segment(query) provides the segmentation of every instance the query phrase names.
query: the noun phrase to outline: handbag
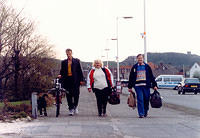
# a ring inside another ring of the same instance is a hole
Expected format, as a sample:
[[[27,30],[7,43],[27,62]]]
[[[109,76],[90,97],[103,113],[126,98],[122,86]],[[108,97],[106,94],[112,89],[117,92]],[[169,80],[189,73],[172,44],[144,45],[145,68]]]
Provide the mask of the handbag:
[[[137,108],[136,107],[136,99],[135,92],[131,92],[129,96],[128,97],[127,102],[128,106],[132,108],[133,109]]]
[[[111,92],[108,97],[108,100],[109,104],[116,105],[116,104],[120,104],[120,94],[116,92],[116,90],[117,89],[113,88],[112,87]]]
[[[152,108],[160,108],[162,105],[162,100],[160,94],[157,90],[153,90],[155,91],[151,94],[150,95],[150,103]]]

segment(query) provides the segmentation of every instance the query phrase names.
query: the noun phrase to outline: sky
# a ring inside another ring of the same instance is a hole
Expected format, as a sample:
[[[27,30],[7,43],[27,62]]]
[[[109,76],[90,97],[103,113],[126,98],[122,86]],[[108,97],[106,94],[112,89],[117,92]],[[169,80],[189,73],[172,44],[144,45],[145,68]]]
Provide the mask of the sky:
[[[118,38],[119,58],[120,62],[129,56],[134,56],[140,53],[144,53],[144,41],[140,34],[144,32],[144,0],[9,0],[9,4],[17,10],[19,11],[23,8],[23,15],[33,20],[37,25],[37,31],[48,39],[50,43],[54,45],[55,55],[58,59],[66,59],[65,49],[70,48],[73,50],[73,56],[78,58],[83,61],[92,61],[96,59],[109,60],[116,61],[117,49],[117,45],[116,40],[110,40],[116,38],[117,23],[118,21]],[[200,55],[200,43],[199,38],[200,26],[200,20],[199,16],[200,10],[199,6],[200,2],[199,0],[146,0],[146,16],[147,48],[147,52],[175,52],[186,53],[190,50],[192,54]],[[131,16],[131,19],[124,19],[125,16]],[[104,50],[109,48],[109,51]]]

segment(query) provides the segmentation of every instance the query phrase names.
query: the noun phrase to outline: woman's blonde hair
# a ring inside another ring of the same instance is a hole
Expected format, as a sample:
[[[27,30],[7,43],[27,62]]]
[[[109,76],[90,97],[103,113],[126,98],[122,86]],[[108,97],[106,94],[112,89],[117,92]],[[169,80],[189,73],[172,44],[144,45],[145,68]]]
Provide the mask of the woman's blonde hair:
[[[95,66],[96,63],[100,63],[100,66],[103,67],[103,63],[100,59],[96,59],[96,61],[95,59],[92,65],[94,68]]]

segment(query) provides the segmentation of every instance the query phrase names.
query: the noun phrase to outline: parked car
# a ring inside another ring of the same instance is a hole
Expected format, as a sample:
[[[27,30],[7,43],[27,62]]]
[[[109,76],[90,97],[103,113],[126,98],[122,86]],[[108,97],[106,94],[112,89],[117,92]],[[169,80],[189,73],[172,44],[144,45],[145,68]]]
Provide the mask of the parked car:
[[[178,85],[183,79],[184,78],[183,75],[160,75],[154,80],[156,80],[158,88],[172,88],[177,90],[178,89]]]
[[[187,92],[191,92],[189,93],[193,92],[194,94],[198,94],[196,93],[200,92],[200,82],[198,78],[186,78],[181,82],[179,83],[178,88],[178,94],[182,94],[180,93],[185,94]]]

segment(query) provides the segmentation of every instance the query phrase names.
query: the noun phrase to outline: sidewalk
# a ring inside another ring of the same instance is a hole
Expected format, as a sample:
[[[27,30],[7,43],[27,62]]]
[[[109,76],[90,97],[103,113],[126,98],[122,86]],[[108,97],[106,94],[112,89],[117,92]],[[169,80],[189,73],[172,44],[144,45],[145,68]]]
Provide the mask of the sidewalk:
[[[94,93],[89,93],[85,87],[81,87],[81,92],[79,106],[79,114],[74,116],[68,116],[68,113],[66,99],[63,99],[63,103],[61,106],[61,114],[57,119],[55,116],[55,107],[48,109],[48,117],[40,117],[32,122],[23,123],[25,122],[6,124],[0,123],[0,138],[41,138],[148,138],[170,138],[174,137],[187,138],[191,137],[196,138],[200,137],[200,117],[193,116],[189,115],[183,115],[182,112],[178,112],[167,108],[154,109],[150,108],[149,117],[140,119],[137,114],[137,109],[133,110],[127,106],[127,95],[121,95],[121,104],[117,105],[108,105],[107,111],[108,117],[98,117],[97,112],[96,101]]]

